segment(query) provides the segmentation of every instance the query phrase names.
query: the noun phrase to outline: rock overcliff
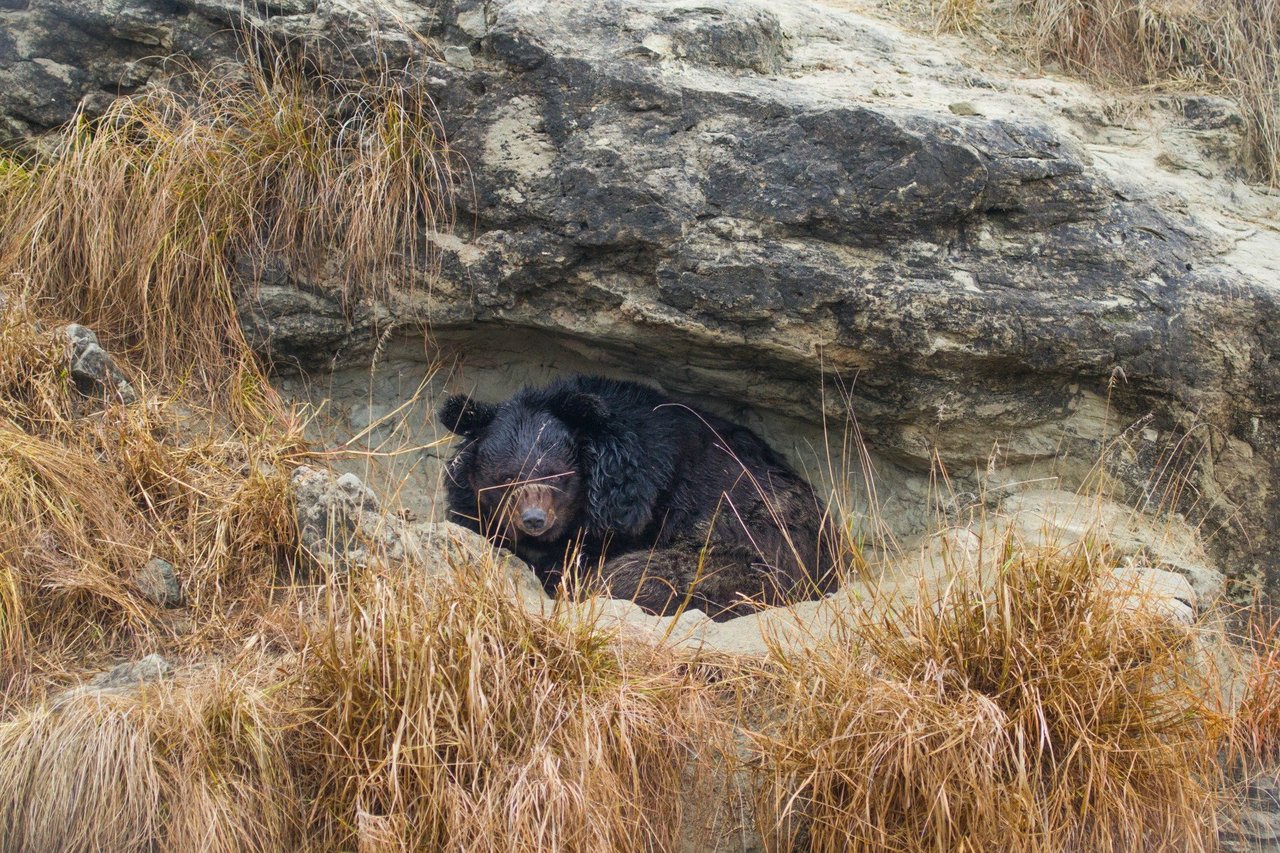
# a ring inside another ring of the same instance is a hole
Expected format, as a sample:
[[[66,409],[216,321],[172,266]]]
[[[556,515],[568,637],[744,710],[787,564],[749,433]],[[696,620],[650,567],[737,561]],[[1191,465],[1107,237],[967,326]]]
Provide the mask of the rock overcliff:
[[[372,343],[396,325],[405,361],[461,353],[464,384],[468,358],[502,374],[493,387],[580,365],[641,378],[774,424],[814,438],[855,418],[877,471],[889,520],[908,532],[928,515],[930,468],[937,456],[965,490],[981,476],[993,501],[1023,481],[1053,476],[1063,488],[1078,487],[1101,457],[1124,503],[1180,511],[1207,535],[1217,560],[1239,578],[1277,573],[1280,379],[1280,240],[1277,197],[1236,179],[1241,122],[1229,103],[1206,97],[1169,98],[1141,117],[1117,115],[1108,99],[1076,83],[1020,73],[953,43],[943,47],[847,9],[807,2],[650,2],[617,0],[384,3],[112,0],[0,0],[0,127],[11,145],[34,146],[42,132],[117,95],[165,83],[175,52],[205,65],[234,58],[242,29],[249,25],[336,75],[354,77],[373,67],[409,68],[436,100],[449,141],[466,169],[454,232],[433,238],[442,264],[430,281],[400,282],[403,297],[378,306],[342,307],[322,282],[273,275],[244,289],[242,311],[250,335],[276,364],[359,371]],[[385,409],[404,388],[383,375],[378,403]],[[424,320],[432,331],[428,348],[414,342]]]

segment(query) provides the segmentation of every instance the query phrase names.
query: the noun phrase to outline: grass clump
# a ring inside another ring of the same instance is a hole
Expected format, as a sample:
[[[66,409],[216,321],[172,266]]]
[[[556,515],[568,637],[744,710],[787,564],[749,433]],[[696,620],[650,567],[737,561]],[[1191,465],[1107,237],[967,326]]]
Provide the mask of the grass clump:
[[[316,800],[334,834],[322,846],[398,849],[524,851],[674,850],[682,823],[683,800],[697,776],[696,764],[713,747],[715,725],[709,691],[671,652],[624,640],[593,623],[531,614],[514,601],[514,589],[489,565],[449,564],[447,578],[429,579],[415,572],[395,578],[366,577],[357,581],[348,603],[311,646],[304,705],[319,709],[303,749],[318,781]]]
[[[253,431],[236,426],[218,413],[143,389],[138,402],[129,405],[80,397],[67,372],[66,335],[33,309],[34,296],[14,295],[0,319],[0,586],[0,683],[9,686],[0,697],[0,708],[25,696],[35,672],[52,679],[95,658],[129,653],[168,633],[166,617],[138,588],[138,572],[154,556],[175,565],[194,627],[173,644],[194,651],[246,631],[280,579],[287,578],[297,557],[297,535],[288,478],[296,459],[305,458],[299,423],[278,410]]]
[[[1239,701],[1234,717],[1236,729],[1236,753],[1232,756],[1246,767],[1266,767],[1280,760],[1280,619],[1264,620],[1255,613],[1246,638],[1247,646],[1241,680]]]
[[[1109,79],[1137,85],[1174,85],[1211,86],[1234,97],[1244,114],[1256,174],[1273,185],[1280,183],[1280,5],[1273,0],[1231,0],[1227,2],[1144,0],[1135,3],[1116,0],[1029,0],[1026,7],[1030,17],[1033,49],[1040,55],[1057,61],[1073,72],[1097,79]]]
[[[1245,173],[1272,186],[1280,186],[1280,4],[1273,0],[1228,0],[1224,3],[1195,0],[1022,0],[979,5],[975,0],[941,0],[930,7],[936,27],[946,30],[991,29],[1001,33],[1007,42],[1024,45],[1026,53],[1035,62],[1054,61],[1070,73],[1098,82],[1154,89],[1217,92],[1234,99],[1243,114],[1249,162],[1243,164]]]
[[[426,271],[430,260],[418,251],[421,235],[447,222],[452,174],[435,112],[421,86],[380,73],[360,82],[306,77],[283,59],[250,60],[234,69],[186,73],[180,91],[156,89],[118,100],[96,121],[79,117],[61,132],[48,154],[27,160],[0,157],[0,683],[0,710],[27,699],[36,673],[45,685],[66,677],[71,668],[151,645],[158,636],[179,653],[206,654],[248,636],[300,559],[288,475],[307,455],[300,422],[273,392],[241,332],[236,306],[267,263],[350,301],[389,294],[392,278]],[[71,320],[92,328],[138,392],[138,402],[82,398],[69,377],[68,342],[60,327]],[[178,624],[140,594],[136,573],[153,556],[174,564],[191,617]]]
[[[755,757],[764,774],[761,820],[782,850],[806,836],[812,850],[971,850],[1044,851],[1214,848],[1221,783],[1219,761],[1226,733],[1217,686],[1196,655],[1195,633],[1151,613],[1122,606],[1124,595],[1095,580],[1109,569],[1097,548],[1036,554],[1007,545],[998,564],[896,611],[859,611],[840,626],[841,640],[819,644],[810,656],[774,655],[772,674],[784,712],[754,738]]]
[[[35,438],[0,426],[0,466],[6,479],[0,493],[0,574],[5,610],[5,649],[0,664],[17,689],[34,668],[49,675],[73,670],[97,658],[134,654],[162,636],[168,646],[198,654],[250,631],[278,585],[289,578],[298,547],[288,476],[291,455],[299,451],[296,436],[230,442],[208,434],[181,448],[134,438],[173,414],[158,409],[146,417],[104,418],[99,428],[72,442]],[[187,620],[180,636],[171,635],[170,617],[144,596],[138,580],[140,569],[154,555],[173,564],[183,589]],[[13,689],[4,700],[17,699],[22,693]]]
[[[299,650],[278,654],[255,648],[227,662],[128,690],[76,692],[0,720],[0,770],[11,783],[0,787],[0,849],[141,850],[670,850],[692,836],[684,807],[714,788],[699,769],[723,733],[712,691],[676,654],[622,639],[594,623],[526,613],[513,599],[514,591],[491,562],[459,564],[456,575],[430,578],[417,568],[378,577],[368,573],[330,589],[328,603],[287,628]]]
[[[285,756],[281,713],[258,682],[262,674],[236,675],[231,668],[213,668],[183,683],[157,683],[122,692],[90,692],[68,697],[54,706],[38,706],[0,722],[0,770],[7,782],[0,789],[0,850],[141,851],[297,849],[304,811]]]
[[[123,352],[152,377],[218,390],[225,406],[243,372],[254,370],[237,321],[235,290],[253,286],[242,273],[272,263],[304,281],[325,285],[348,300],[389,293],[391,280],[421,266],[418,235],[448,222],[453,175],[431,102],[419,84],[383,77],[369,81],[305,80],[282,60],[273,64],[251,63],[234,73],[194,75],[191,94],[159,89],[116,101],[95,121],[79,117],[65,129],[51,155],[21,164],[8,160],[0,171],[0,281],[14,282],[55,313],[93,327],[110,350]]]

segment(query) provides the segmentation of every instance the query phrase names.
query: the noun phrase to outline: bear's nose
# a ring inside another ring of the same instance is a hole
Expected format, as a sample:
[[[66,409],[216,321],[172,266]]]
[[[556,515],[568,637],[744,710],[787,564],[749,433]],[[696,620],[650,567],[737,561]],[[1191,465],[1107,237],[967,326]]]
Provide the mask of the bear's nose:
[[[529,534],[536,534],[542,531],[546,525],[546,515],[543,510],[536,508],[528,508],[523,511],[521,515],[521,525]]]

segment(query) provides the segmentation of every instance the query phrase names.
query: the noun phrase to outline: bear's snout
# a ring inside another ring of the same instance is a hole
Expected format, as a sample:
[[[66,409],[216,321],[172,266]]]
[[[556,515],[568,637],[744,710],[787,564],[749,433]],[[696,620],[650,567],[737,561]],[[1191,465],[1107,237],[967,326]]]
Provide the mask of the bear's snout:
[[[521,532],[527,535],[536,537],[549,531],[554,527],[556,519],[554,503],[555,488],[543,485],[525,485],[517,489],[513,497],[510,513],[512,524]]]
[[[525,531],[532,534],[536,534],[542,531],[546,525],[546,515],[543,510],[536,508],[530,508],[523,511],[521,518],[521,525]]]

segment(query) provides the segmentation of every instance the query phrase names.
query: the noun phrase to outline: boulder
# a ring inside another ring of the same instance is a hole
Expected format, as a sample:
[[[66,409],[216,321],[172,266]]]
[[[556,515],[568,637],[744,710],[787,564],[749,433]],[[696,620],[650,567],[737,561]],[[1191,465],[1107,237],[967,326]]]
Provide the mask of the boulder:
[[[1187,579],[1183,576],[1172,572],[1140,566],[1113,567],[1109,575],[1101,579],[1102,588],[1108,592],[1121,596],[1121,606],[1130,611],[1145,614],[1180,625],[1189,627],[1194,623],[1199,607],[1199,600]]]
[[[396,563],[421,557],[421,548],[418,538],[401,519],[383,512],[377,496],[353,473],[338,475],[328,470],[301,465],[292,472],[291,483],[302,550],[323,570],[344,573],[355,567],[366,567],[378,562]]]
[[[344,573],[356,567],[382,569],[405,565],[431,576],[443,575],[459,565],[496,565],[496,571],[511,581],[519,599],[528,607],[542,612],[551,602],[530,566],[477,534],[450,522],[411,523],[385,510],[374,492],[353,473],[340,473],[304,465],[294,470],[291,480],[302,549],[322,571]]]

